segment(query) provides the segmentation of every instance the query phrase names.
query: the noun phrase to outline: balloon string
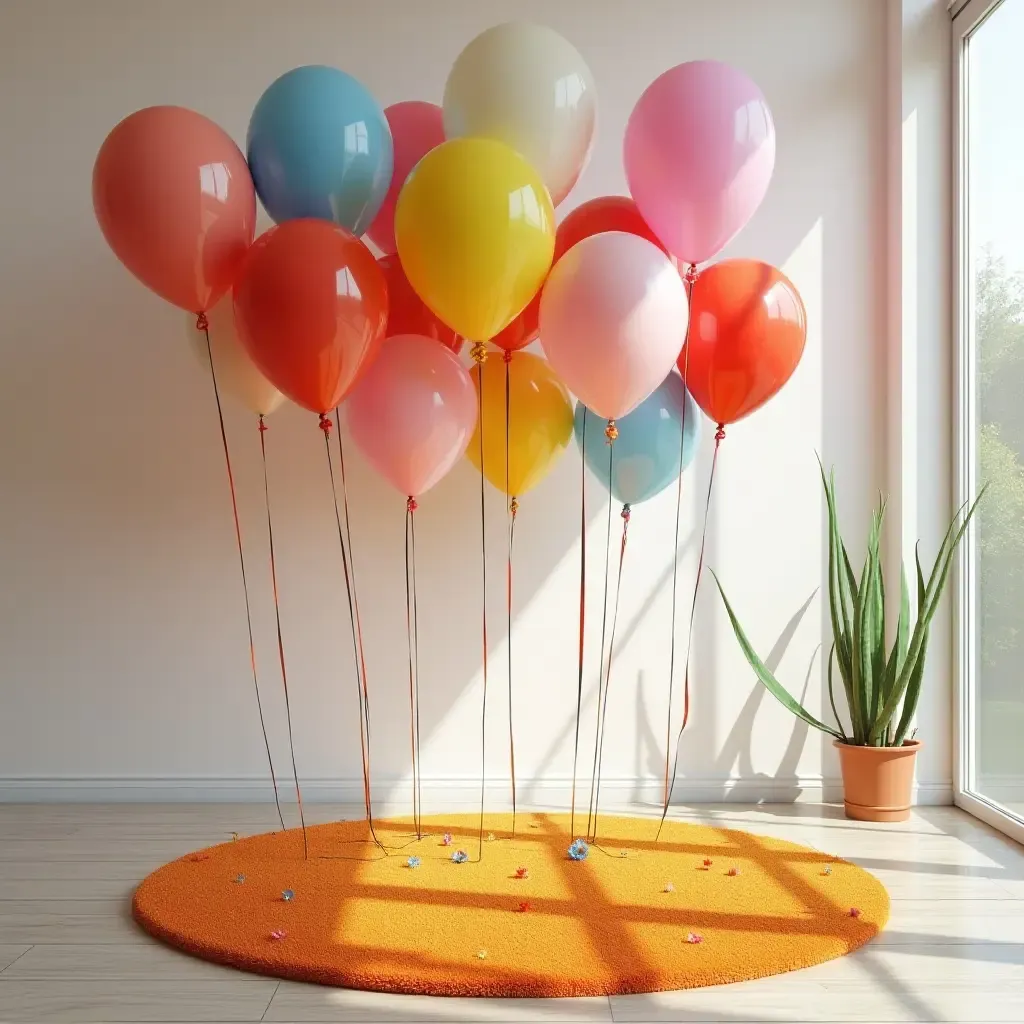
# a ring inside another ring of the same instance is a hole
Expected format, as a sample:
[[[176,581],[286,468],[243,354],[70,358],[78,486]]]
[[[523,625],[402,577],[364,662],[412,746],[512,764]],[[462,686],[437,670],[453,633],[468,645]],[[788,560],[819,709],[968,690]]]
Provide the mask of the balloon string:
[[[356,673],[357,695],[360,718],[360,737],[364,790],[364,801],[367,820],[373,841],[382,851],[387,852],[378,838],[375,831],[370,798],[368,740],[366,733],[366,719],[353,597],[348,555],[341,518],[330,446],[330,434],[332,422],[325,413],[320,413],[319,425],[324,434],[325,450],[329,471],[331,490],[334,506],[350,619],[351,635]]]
[[[413,808],[414,827],[418,838],[422,838],[421,819],[419,752],[418,652],[418,616],[415,612],[415,541],[414,512],[418,506],[414,498],[410,495],[407,500],[405,530],[406,609],[409,674],[410,721],[411,754],[412,758]]]
[[[363,723],[366,737],[366,770],[364,774],[364,797],[367,808],[367,817],[372,829],[372,788],[370,722],[369,701],[365,652],[361,623],[351,526],[351,520],[347,489],[347,478],[340,424],[340,412],[337,406],[335,412],[336,421],[338,425],[337,444],[346,540],[348,552],[348,571],[351,577],[351,603],[350,614],[354,615],[359,664],[358,683],[361,679]]]
[[[303,839],[304,858],[308,860],[308,843],[300,785],[297,772],[289,691],[284,650],[276,569],[275,547],[271,508],[269,498],[269,488],[265,438],[267,428],[262,413],[258,420],[264,484],[273,601],[275,612],[278,650],[285,704],[288,739],[293,775]]]
[[[508,662],[508,703],[510,766],[512,806],[512,836],[516,834],[516,781],[512,682],[513,678],[513,637],[512,622],[514,533],[518,504],[516,497],[512,494],[509,509],[510,514],[507,567],[507,640]],[[505,350],[503,357],[505,368],[505,493],[509,494],[510,473],[509,464],[509,450],[511,401],[510,388],[510,365],[512,353]]]
[[[659,841],[676,780],[678,767],[678,753],[684,731],[687,725],[690,707],[690,666],[694,616],[699,587],[702,576],[711,501],[720,445],[725,436],[724,424],[719,423],[715,435],[715,445],[707,492],[703,521],[700,551],[691,607],[690,619],[687,634],[687,652],[685,660],[684,687],[684,710],[683,719],[677,737],[671,781],[664,805],[655,842]]]
[[[608,505],[606,528],[604,574],[604,583],[597,703],[597,713],[590,793],[588,805],[587,836],[591,835],[600,737],[602,729],[602,705],[604,658],[608,612],[608,604],[612,510],[611,482],[612,478],[614,443],[617,432],[613,421],[609,420],[606,432],[608,447],[608,485],[607,489]]]
[[[266,750],[277,811],[282,830],[285,829],[279,794],[259,688],[257,672],[251,613],[235,484],[216,372],[213,359],[208,320],[205,313],[197,314],[196,329],[204,332],[214,394],[229,486],[243,591],[248,633],[251,670],[260,723]]]
[[[672,714],[676,645],[677,587],[679,560],[679,537],[682,497],[682,486],[686,417],[688,402],[687,388],[688,376],[690,320],[688,320],[683,352],[682,380],[684,389],[680,430],[680,448],[678,469],[673,552],[672,597],[670,635],[670,648],[664,776],[663,799],[667,805],[670,786],[669,782]],[[693,285],[697,277],[696,264],[690,264],[684,278],[688,300],[692,298]]]
[[[586,465],[585,461],[587,408],[583,405],[583,428],[581,432],[581,502],[580,531],[581,547],[580,572],[578,678],[574,752],[572,780],[570,833],[575,834],[574,822],[576,797],[576,788],[582,703],[584,664],[585,612],[586,571],[586,513],[585,490]]]
[[[481,795],[478,843],[478,859],[482,861],[482,855],[484,832],[484,817],[486,786],[486,714],[488,683],[488,651],[486,606],[487,590],[486,524],[485,507],[484,446],[484,421],[482,415],[479,420],[480,507],[482,572],[482,652],[483,690],[481,714]],[[483,393],[483,374],[482,365],[487,357],[485,345],[481,342],[474,342],[471,353],[477,369],[479,394]]]
[[[631,514],[631,507],[627,502],[621,509],[622,531],[611,632],[609,638],[608,653],[600,731],[599,753],[596,776],[596,791],[594,803],[594,815],[592,840],[596,842],[597,836],[599,802],[603,763],[603,754],[607,717],[607,707],[619,610],[624,561],[627,546],[628,530]]]

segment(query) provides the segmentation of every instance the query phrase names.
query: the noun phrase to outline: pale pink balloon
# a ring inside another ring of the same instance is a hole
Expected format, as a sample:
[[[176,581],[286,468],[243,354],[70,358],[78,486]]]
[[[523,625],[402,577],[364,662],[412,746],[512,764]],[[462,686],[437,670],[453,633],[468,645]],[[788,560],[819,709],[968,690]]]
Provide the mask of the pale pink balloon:
[[[632,233],[606,232],[583,239],[562,256],[552,269],[543,290],[540,307],[540,341],[548,360],[568,388],[593,412],[606,420],[624,416],[652,393],[670,372],[684,344],[688,320],[688,304],[684,283],[671,259],[653,243]]]
[[[398,196],[407,177],[422,157],[445,140],[442,107],[425,101],[403,101],[386,108],[384,112],[389,124],[394,144],[394,165],[391,183],[381,208],[366,233],[373,243],[386,255],[397,252],[394,230],[394,217]]]
[[[477,414],[477,395],[472,380],[457,356],[436,340],[415,335],[396,335],[386,340],[344,405],[346,420],[355,443],[371,463],[397,490],[408,496],[419,496],[439,482],[463,455],[474,430]]]
[[[646,222],[673,255],[683,262],[698,264],[711,259],[746,225],[765,196],[775,164],[775,131],[771,114],[762,92],[745,74],[723,63],[704,60],[681,64],[665,72],[648,87],[636,105],[628,121],[624,144],[625,171],[630,192]]]

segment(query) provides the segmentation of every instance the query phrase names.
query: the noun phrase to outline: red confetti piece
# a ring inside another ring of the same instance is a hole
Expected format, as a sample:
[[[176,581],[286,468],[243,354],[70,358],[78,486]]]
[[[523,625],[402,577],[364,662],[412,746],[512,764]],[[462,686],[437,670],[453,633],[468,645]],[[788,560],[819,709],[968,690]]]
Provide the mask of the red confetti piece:
[[[739,869],[735,867],[731,867],[727,872],[728,876],[733,877],[741,875]]]
[[[287,934],[286,930],[280,929],[274,929],[270,934],[270,939],[275,941],[279,941],[285,938]]]
[[[693,933],[688,933],[686,941],[690,944],[699,944],[703,942],[703,937],[699,934]]]
[[[703,861],[703,867],[707,868],[711,867],[713,863],[712,859],[706,857]]]
[[[527,867],[521,866],[516,869],[515,876],[518,879],[525,879],[529,878],[529,872]]]
[[[518,912],[523,913],[529,912],[532,908],[530,903],[527,901],[523,901],[519,903]]]
[[[851,907],[849,911],[849,916],[852,918],[859,918],[861,915],[861,910],[855,907]]]

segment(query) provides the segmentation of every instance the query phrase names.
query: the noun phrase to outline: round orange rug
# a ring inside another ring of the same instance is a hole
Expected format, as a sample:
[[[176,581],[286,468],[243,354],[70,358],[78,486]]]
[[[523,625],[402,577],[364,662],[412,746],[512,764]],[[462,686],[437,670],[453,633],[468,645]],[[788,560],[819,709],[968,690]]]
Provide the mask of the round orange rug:
[[[646,992],[712,985],[781,973],[838,957],[864,944],[884,926],[890,912],[887,892],[873,876],[849,863],[788,842],[716,827],[667,821],[658,844],[656,819],[601,816],[598,838],[581,861],[570,858],[569,816],[520,812],[512,835],[510,814],[487,816],[483,846],[478,845],[478,816],[460,815],[423,819],[424,836],[417,840],[409,821],[377,822],[375,831],[386,852],[373,844],[364,821],[309,827],[307,860],[299,830],[241,838],[176,860],[151,874],[135,892],[135,919],[154,936],[202,958],[273,976],[379,991],[441,995],[560,997]]]

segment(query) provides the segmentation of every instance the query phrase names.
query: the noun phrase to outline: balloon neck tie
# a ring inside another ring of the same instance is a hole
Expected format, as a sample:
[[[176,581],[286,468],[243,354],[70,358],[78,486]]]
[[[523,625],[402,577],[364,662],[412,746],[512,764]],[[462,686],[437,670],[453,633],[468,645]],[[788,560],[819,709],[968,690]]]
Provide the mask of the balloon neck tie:
[[[258,429],[261,434],[268,430],[268,426],[265,423],[263,414],[259,414],[258,421]]]
[[[205,312],[201,311],[197,313],[196,325],[196,329],[200,331],[206,331],[209,327],[209,322]]]
[[[518,499],[514,496],[512,496],[510,506],[510,512],[513,519],[514,520],[517,514],[519,507]]]
[[[487,353],[485,343],[478,341],[473,343],[470,353],[471,357],[478,366],[487,360]]]
[[[618,438],[619,432],[614,419],[609,419],[605,429],[606,443],[610,445]]]
[[[694,284],[699,274],[696,263],[690,263],[687,268],[684,275],[684,279],[687,284],[691,286]]]
[[[414,497],[410,495],[407,499],[407,512],[411,514],[411,513],[415,512],[418,507],[418,503]]]
[[[504,350],[502,355],[503,361],[507,364],[511,362],[513,353],[508,350]]]
[[[715,438],[716,442],[720,442],[725,439],[726,434],[725,431],[725,427],[724,423],[719,423],[715,434]]]
[[[631,507],[629,503],[625,503],[622,508],[620,515],[625,524],[629,523],[631,515]]]
[[[319,415],[319,427],[324,432],[325,437],[329,438],[333,424],[331,419],[324,412]]]

